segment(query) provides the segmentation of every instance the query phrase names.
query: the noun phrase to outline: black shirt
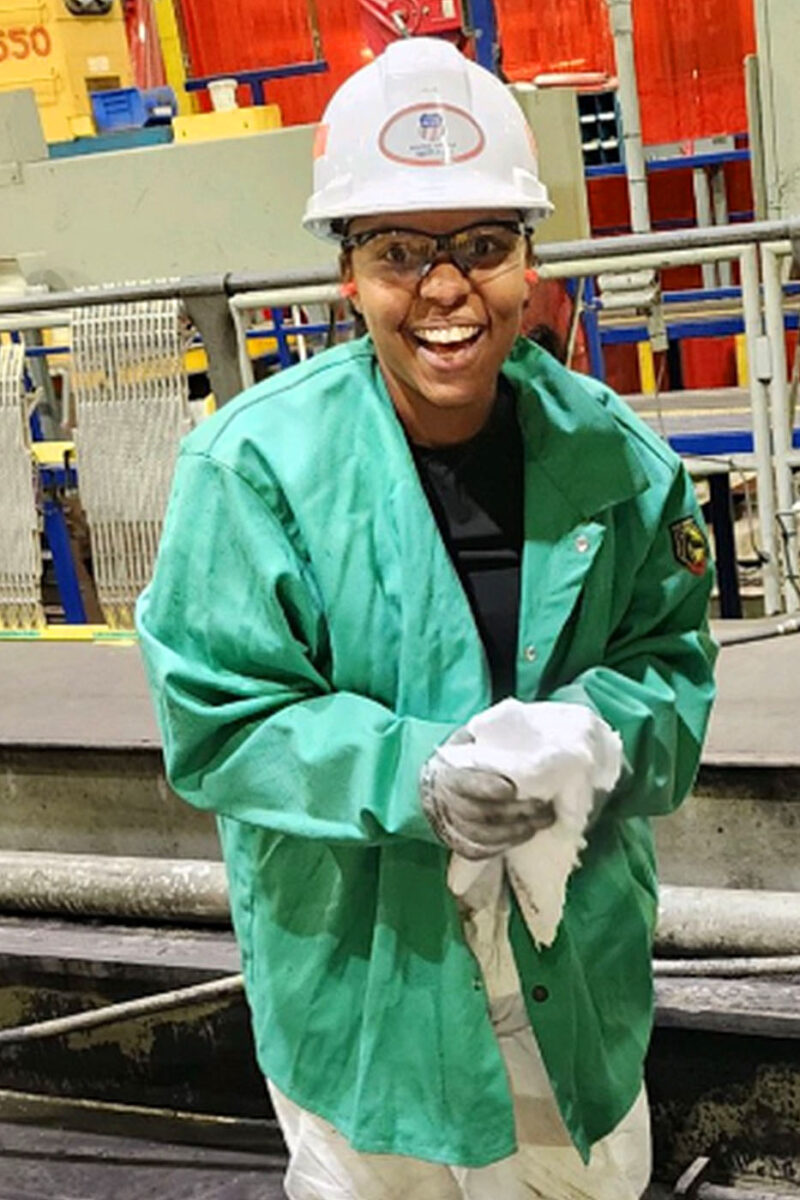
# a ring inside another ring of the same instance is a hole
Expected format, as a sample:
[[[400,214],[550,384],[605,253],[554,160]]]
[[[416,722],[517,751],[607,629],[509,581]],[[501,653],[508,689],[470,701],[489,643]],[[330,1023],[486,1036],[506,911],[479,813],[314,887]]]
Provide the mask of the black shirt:
[[[443,539],[468,599],[489,660],[494,701],[513,693],[515,685],[521,554],[524,524],[524,469],[522,437],[516,415],[514,396],[502,383],[486,426],[472,439],[454,446],[431,448],[414,445],[410,446],[422,484]]]

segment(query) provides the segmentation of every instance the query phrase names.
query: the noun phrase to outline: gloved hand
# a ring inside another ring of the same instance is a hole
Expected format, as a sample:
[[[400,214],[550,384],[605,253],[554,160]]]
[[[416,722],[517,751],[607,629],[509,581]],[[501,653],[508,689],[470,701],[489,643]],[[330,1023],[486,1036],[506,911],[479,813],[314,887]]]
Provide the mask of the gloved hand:
[[[463,908],[479,911],[494,907],[502,924],[502,887],[504,875],[515,894],[524,919],[537,944],[551,946],[556,936],[564,906],[568,877],[579,862],[588,820],[598,795],[612,791],[622,767],[622,745],[618,734],[588,706],[550,701],[523,702],[511,697],[474,716],[466,726],[438,749],[437,754],[461,780],[470,772],[514,785],[518,802],[533,796],[539,812],[547,811],[542,801],[549,801],[551,819],[547,826],[491,861],[464,861],[468,856],[460,851],[451,859],[447,884]]]
[[[423,768],[420,783],[423,808],[435,832],[451,850],[466,859],[479,860],[499,855],[519,844],[527,841],[539,830],[552,824],[555,817],[552,803],[533,797],[521,797],[513,781],[495,770],[452,766],[445,756],[452,747],[473,743],[474,739],[466,729],[460,729],[431,756]]]
[[[531,796],[553,801],[557,817],[573,828],[582,829],[588,816],[588,809],[583,801],[575,807],[570,795],[576,787],[586,792],[590,807],[593,792],[610,791],[616,782],[621,766],[621,744],[619,736],[592,710],[585,706],[551,701],[522,702],[514,698],[508,698],[471,718],[467,725],[437,750],[452,767],[494,772],[514,782],[519,797]]]

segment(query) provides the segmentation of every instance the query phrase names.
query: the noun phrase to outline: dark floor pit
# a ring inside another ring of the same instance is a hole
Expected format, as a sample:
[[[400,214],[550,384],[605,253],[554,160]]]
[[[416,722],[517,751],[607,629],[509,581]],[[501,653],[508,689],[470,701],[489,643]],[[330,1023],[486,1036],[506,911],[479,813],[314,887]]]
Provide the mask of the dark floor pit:
[[[800,1189],[800,1039],[759,1037],[667,1028],[656,1029],[648,1058],[647,1077],[651,1107],[656,1174],[659,1179],[673,1181],[700,1155],[710,1155],[719,1180],[764,1179],[773,1189],[783,1183]]]
[[[80,1032],[2,1047],[0,1054],[0,1088],[29,1093],[44,1094],[250,1118],[263,1118],[270,1110],[263,1081],[255,1062],[248,1010],[241,995]],[[170,989],[207,981],[207,976],[188,971],[170,971],[167,979],[136,979],[129,970],[110,971],[92,979],[70,974],[60,963],[53,973],[25,970],[17,979],[5,976],[0,987],[0,1027],[6,1027],[37,1022]]]
[[[241,995],[62,1037],[3,1047],[0,1053],[0,1089],[43,1096],[56,1096],[261,1121],[272,1116],[263,1081],[255,1062],[248,1010]],[[656,1180],[672,1184],[699,1155],[711,1155],[719,1181],[752,1178],[800,1187],[800,1039],[760,1037],[660,1027],[655,1032],[648,1060],[648,1083],[652,1113]],[[120,963],[66,963],[55,958],[30,963],[6,958],[0,988],[0,1028],[29,1023],[205,981],[219,972],[169,968],[162,971]]]

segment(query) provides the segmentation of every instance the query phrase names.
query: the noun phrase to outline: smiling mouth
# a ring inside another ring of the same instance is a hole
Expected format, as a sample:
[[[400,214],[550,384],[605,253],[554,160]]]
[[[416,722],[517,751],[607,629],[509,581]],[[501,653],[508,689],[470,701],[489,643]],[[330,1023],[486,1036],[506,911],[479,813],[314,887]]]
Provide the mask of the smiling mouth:
[[[441,353],[453,352],[469,346],[476,342],[483,332],[483,326],[472,324],[446,326],[426,328],[418,328],[411,331],[412,336],[417,343],[426,348]]]

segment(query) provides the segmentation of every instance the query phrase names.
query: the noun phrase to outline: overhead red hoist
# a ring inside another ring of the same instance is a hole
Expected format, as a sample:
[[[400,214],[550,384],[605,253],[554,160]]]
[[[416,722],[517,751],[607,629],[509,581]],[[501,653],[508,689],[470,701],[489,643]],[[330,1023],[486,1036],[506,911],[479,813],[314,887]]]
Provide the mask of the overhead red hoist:
[[[458,42],[464,39],[465,19],[464,7],[460,0],[359,0],[365,18],[365,29],[371,48],[377,52],[391,42],[405,36],[439,36]]]
[[[459,48],[472,54],[476,60],[491,69],[496,70],[496,20],[492,0],[358,0],[364,17],[364,31],[367,42],[374,53],[379,53],[391,42],[403,37],[436,36],[454,42]]]

